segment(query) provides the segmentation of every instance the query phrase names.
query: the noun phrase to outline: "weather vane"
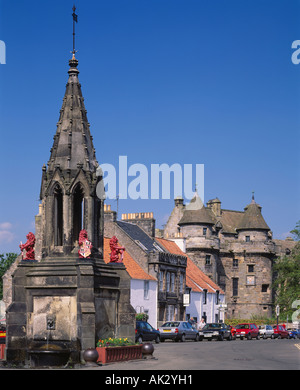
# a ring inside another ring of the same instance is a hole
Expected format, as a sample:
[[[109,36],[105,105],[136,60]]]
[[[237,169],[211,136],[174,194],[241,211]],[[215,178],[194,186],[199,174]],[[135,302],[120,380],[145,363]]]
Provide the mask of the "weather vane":
[[[72,52],[74,56],[77,51],[75,49],[75,21],[77,24],[78,20],[78,15],[75,13],[76,9],[75,5],[74,3],[72,10],[73,8],[73,15],[72,13],[73,19],[73,50]]]

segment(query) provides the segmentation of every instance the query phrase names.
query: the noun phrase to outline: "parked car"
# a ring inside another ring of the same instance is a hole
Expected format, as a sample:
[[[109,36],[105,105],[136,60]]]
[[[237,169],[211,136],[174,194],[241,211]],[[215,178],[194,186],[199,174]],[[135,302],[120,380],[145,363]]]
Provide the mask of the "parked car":
[[[160,341],[160,332],[154,328],[146,321],[136,321],[135,337],[135,341],[141,343],[144,341],[153,341],[153,340],[157,343],[161,342]]]
[[[277,326],[273,326],[274,332],[274,337],[279,339],[282,338],[287,338],[289,337],[289,333],[285,328],[283,325],[275,325]]]
[[[235,327],[236,331],[236,337],[241,339],[241,341],[244,337],[250,340],[253,338],[259,339],[259,329],[256,324],[252,323],[243,323],[239,324]]]
[[[204,338],[209,340],[216,339],[220,341],[221,341],[225,340],[223,339],[232,340],[231,328],[223,323],[207,323],[199,332],[199,339],[201,342]]]
[[[184,341],[190,339],[197,341],[199,340],[199,332],[195,329],[192,326],[189,322],[183,321],[168,321],[158,328],[158,329],[160,333],[160,337],[162,342],[166,340],[167,339],[171,339],[175,341],[180,341],[178,340]]]
[[[274,339],[274,331],[271,325],[260,325],[259,328],[259,335],[264,339],[270,338]]]
[[[288,328],[287,330],[289,333],[289,338],[298,339],[296,338],[300,339],[300,330],[295,328]]]

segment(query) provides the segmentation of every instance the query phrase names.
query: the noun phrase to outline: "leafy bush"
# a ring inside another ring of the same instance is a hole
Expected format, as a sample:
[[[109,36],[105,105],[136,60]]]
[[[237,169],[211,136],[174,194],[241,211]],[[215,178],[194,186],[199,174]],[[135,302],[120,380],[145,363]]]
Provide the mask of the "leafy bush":
[[[17,258],[17,254],[15,253],[8,253],[4,254],[0,254],[0,301],[3,297],[3,283],[2,278],[5,273],[10,267],[16,259]]]
[[[252,316],[251,319],[236,318],[232,319],[227,319],[225,320],[225,324],[228,325],[235,326],[241,323],[255,323],[257,326],[262,325],[270,325],[276,323],[276,319],[275,318],[271,318],[259,316]]]

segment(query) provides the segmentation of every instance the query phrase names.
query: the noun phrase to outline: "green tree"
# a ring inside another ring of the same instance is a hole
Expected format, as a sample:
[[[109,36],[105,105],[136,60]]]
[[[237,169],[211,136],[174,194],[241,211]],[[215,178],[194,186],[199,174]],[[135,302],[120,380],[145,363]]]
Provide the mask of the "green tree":
[[[298,241],[300,240],[300,222],[299,220],[296,224],[296,227],[292,230],[289,232],[292,233],[294,235],[294,239]]]
[[[3,282],[2,278],[5,273],[16,259],[17,255],[16,253],[8,253],[4,254],[0,254],[0,301],[3,297]]]
[[[298,242],[290,254],[281,257],[277,259],[274,265],[273,269],[275,273],[275,280],[273,284],[273,287],[275,291],[275,304],[280,306],[280,315],[281,319],[286,319],[288,315],[290,320],[292,315],[295,310],[292,306],[293,302],[300,299],[300,242]],[[297,230],[297,226],[300,227],[298,221],[295,231]]]

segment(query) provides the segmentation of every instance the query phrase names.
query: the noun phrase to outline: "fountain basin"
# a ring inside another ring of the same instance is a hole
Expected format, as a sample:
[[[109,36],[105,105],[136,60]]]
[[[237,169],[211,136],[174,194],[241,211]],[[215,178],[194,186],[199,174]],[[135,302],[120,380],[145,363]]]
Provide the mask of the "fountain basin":
[[[50,345],[45,347],[45,345],[38,349],[31,349],[27,350],[29,356],[30,362],[30,367],[47,367],[45,366],[57,367],[66,365],[69,359],[71,351],[68,349],[63,349],[57,346],[53,345],[53,347]]]
[[[69,349],[65,351],[63,350],[59,351],[43,350],[31,350],[33,351],[28,351],[30,359],[30,366],[33,367],[45,367],[49,366],[53,367],[55,366],[57,367],[66,365],[69,359],[70,353]]]

